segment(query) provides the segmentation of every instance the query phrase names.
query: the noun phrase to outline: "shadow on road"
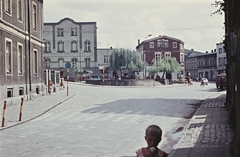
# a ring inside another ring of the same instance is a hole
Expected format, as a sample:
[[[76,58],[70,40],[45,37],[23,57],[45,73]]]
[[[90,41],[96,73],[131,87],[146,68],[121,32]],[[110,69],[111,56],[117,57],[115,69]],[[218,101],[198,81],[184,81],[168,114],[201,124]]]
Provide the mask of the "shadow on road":
[[[132,114],[145,115],[164,116],[173,117],[186,118],[188,119],[192,117],[196,110],[201,104],[202,100],[186,99],[133,99],[127,100],[120,100],[113,102],[112,102],[105,104],[99,104],[95,107],[82,111],[84,113],[95,113],[106,114],[110,113],[119,114]]]

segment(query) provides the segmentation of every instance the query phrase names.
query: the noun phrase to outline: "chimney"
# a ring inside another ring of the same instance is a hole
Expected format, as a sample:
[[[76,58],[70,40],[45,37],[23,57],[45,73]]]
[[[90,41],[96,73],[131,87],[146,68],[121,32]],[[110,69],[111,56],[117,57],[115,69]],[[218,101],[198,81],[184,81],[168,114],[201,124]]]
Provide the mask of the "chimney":
[[[208,51],[205,52],[208,53]]]
[[[140,39],[138,39],[138,46],[140,43]]]
[[[216,52],[216,49],[214,49],[214,52]]]
[[[194,49],[191,49],[191,51],[194,51]]]

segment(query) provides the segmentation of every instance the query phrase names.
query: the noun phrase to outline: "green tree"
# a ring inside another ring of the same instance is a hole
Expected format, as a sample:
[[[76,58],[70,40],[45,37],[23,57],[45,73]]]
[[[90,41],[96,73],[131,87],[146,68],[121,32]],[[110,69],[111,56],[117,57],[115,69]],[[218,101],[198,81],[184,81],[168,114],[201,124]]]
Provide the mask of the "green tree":
[[[79,65],[78,63],[74,65],[76,66],[73,67],[73,71],[77,74],[84,72],[83,71],[83,70]]]
[[[115,49],[111,54],[109,58],[110,65],[109,69],[111,70],[115,70],[115,71],[119,70],[121,73],[122,75],[122,70],[140,71],[144,69],[146,67],[146,63],[144,63],[141,59],[141,58],[140,54],[134,51],[128,50],[130,49],[118,48],[120,49]]]
[[[157,59],[153,59],[153,66],[148,70],[152,72],[152,71],[159,72],[163,72],[162,78],[164,78],[165,74],[168,73],[179,73],[181,71],[181,67],[179,63],[177,62],[176,58],[163,58],[156,60]]]
[[[81,81],[83,77],[83,69],[78,65],[80,64],[75,64],[75,66],[73,68],[73,72],[75,72],[76,76],[75,77],[79,80]]]

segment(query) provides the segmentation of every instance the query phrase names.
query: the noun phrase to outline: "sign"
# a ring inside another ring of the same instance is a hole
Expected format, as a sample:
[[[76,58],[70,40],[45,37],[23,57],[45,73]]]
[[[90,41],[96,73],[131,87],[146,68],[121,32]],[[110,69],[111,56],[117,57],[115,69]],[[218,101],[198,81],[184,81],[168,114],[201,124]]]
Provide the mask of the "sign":
[[[71,68],[71,63],[69,62],[68,61],[65,65],[66,68]]]

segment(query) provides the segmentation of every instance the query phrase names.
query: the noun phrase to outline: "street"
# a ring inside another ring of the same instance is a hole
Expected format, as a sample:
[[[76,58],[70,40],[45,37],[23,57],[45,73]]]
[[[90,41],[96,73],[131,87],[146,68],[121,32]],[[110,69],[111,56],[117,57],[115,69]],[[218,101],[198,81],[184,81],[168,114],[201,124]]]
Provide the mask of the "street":
[[[198,107],[204,99],[219,96],[222,92],[217,90],[214,83],[201,87],[199,83],[194,82],[191,86],[180,84],[179,85],[126,87],[118,86],[101,86],[89,85],[81,83],[70,83],[70,93],[77,93],[73,97],[41,116],[26,123],[0,131],[0,151],[1,157],[13,157],[18,156],[22,157],[37,156],[45,157],[50,156],[58,157],[67,156],[135,156],[135,152],[138,148],[147,146],[144,137],[146,127],[152,124],[157,124],[163,129],[163,138],[159,147],[169,153],[173,147],[178,141],[183,133],[186,126]]]

